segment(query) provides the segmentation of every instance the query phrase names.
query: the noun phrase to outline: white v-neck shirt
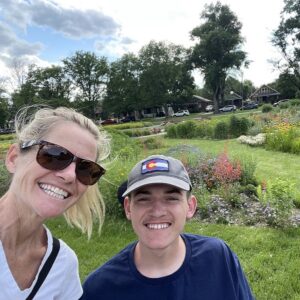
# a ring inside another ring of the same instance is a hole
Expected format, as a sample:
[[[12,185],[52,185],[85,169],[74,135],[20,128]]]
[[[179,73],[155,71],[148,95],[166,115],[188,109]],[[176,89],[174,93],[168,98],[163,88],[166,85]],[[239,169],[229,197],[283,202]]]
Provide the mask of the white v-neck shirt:
[[[75,252],[60,239],[60,249],[54,263],[45,280],[35,296],[33,300],[78,300],[82,294],[82,289],[78,271],[78,260]],[[34,286],[41,270],[52,250],[53,245],[52,244],[53,240],[50,231],[46,228],[48,244],[46,253],[42,261],[37,274],[31,286],[27,289],[21,290],[17,284],[9,268],[1,240],[0,241],[0,300],[25,300],[30,293]]]

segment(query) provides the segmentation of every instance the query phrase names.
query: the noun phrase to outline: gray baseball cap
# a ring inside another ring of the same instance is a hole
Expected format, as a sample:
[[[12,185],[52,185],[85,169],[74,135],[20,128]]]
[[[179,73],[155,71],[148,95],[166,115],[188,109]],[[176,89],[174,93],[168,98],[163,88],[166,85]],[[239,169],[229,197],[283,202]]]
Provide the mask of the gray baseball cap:
[[[133,191],[143,186],[151,184],[166,184],[174,186],[187,191],[191,190],[192,188],[189,176],[184,166],[181,161],[172,157],[161,155],[152,155],[136,164],[133,168],[129,174],[128,179],[127,187],[126,191],[122,194],[123,198]]]

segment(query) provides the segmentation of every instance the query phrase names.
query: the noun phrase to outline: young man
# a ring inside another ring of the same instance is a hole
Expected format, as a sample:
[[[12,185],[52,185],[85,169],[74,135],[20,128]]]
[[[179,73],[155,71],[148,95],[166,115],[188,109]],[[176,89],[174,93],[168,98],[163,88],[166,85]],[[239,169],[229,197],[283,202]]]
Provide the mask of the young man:
[[[196,210],[197,202],[195,196],[191,194],[192,186],[186,170],[179,160],[161,155],[153,155],[135,165],[129,175],[127,189],[124,193],[124,207],[127,218],[131,220],[133,228],[138,237],[138,241],[129,245],[105,264],[89,275],[83,286],[84,292],[83,299],[90,300],[102,299],[109,300],[184,300],[217,300],[254,299],[237,257],[221,239],[182,233],[187,219],[192,218]]]

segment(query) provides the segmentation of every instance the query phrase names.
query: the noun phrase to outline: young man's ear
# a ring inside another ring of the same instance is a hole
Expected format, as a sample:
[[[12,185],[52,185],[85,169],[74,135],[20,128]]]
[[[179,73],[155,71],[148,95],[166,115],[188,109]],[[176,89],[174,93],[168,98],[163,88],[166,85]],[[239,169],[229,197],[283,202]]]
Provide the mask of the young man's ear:
[[[194,215],[196,211],[197,205],[197,200],[195,196],[193,195],[191,195],[188,199],[188,209],[186,218],[189,219],[191,219]]]
[[[20,146],[16,144],[12,144],[9,148],[9,149],[6,155],[5,164],[7,169],[11,174],[15,173],[16,165],[17,161],[17,157],[18,159],[20,152],[19,147]]]
[[[127,195],[124,199],[124,209],[126,216],[128,220],[131,220],[130,204],[130,202],[129,195],[128,197]]]

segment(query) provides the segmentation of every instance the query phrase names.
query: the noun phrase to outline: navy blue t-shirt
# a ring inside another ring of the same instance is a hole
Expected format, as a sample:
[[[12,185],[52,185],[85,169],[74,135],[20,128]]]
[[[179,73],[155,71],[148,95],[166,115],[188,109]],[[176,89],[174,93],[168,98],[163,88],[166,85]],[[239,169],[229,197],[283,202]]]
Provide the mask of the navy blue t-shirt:
[[[214,238],[189,234],[182,235],[186,245],[186,256],[183,264],[175,273],[161,278],[149,278],[142,275],[135,266],[133,256],[136,242],[129,245],[105,264],[89,275],[83,285],[84,292],[82,300],[94,300],[98,299],[109,300],[198,300],[219,300],[254,299],[237,257],[222,240]]]

